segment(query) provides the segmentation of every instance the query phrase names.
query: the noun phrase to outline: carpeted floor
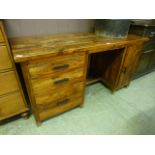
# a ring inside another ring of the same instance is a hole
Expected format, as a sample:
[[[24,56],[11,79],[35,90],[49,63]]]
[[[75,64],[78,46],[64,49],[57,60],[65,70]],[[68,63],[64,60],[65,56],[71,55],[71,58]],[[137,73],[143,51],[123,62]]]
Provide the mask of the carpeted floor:
[[[144,134],[155,134],[155,72],[152,73],[144,76],[136,80],[132,81],[128,88],[124,88],[118,91],[113,94],[106,88],[102,84],[98,83],[87,87],[86,92],[84,108],[76,108],[46,121],[39,127],[36,126],[35,121],[33,115],[27,120],[20,118],[2,125],[0,125],[0,135],[13,134],[17,135],[20,134],[49,134],[53,135],[58,134],[83,134],[81,135],[90,134]]]

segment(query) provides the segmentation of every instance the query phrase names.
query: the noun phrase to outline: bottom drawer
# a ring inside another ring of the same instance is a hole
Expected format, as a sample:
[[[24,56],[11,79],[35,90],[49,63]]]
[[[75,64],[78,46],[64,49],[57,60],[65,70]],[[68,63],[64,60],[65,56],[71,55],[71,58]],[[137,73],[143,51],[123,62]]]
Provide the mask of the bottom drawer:
[[[0,98],[0,120],[4,119],[11,116],[12,115],[18,114],[19,113],[25,111],[26,108],[22,97],[20,93],[18,92],[14,93],[13,93],[9,95],[4,96]]]
[[[78,93],[80,94],[73,95],[67,98],[67,97],[63,99],[59,100],[58,100],[54,103],[50,104],[46,104],[38,105],[37,106],[39,112],[40,120],[42,121],[48,118],[53,116],[64,112],[77,106],[82,104],[83,100],[83,96],[82,93]]]

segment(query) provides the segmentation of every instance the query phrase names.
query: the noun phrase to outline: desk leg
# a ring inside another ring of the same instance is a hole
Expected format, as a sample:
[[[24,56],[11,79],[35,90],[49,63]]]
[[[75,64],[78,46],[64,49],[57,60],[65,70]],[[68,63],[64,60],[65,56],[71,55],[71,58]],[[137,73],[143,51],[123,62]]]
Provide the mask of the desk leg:
[[[85,91],[87,78],[87,74],[89,65],[89,55],[86,51],[85,59],[85,63],[83,67],[84,71],[83,86],[84,84],[83,93],[83,98],[82,96],[83,100],[82,98],[82,104],[80,104],[80,108],[83,108],[84,107],[84,103]]]

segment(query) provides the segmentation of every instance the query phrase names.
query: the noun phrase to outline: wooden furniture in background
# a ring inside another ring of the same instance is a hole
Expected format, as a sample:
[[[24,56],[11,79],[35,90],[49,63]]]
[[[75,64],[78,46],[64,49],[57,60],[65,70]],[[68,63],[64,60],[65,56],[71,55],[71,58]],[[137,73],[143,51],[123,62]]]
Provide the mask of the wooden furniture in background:
[[[13,54],[14,59],[16,63],[20,63],[24,76],[28,92],[32,107],[36,120],[38,124],[42,121],[50,117],[61,113],[74,107],[83,105],[84,96],[84,92],[86,84],[88,78],[88,84],[90,83],[89,78],[94,78],[101,80],[105,84],[113,91],[126,86],[129,85],[131,75],[134,71],[134,69],[139,57],[139,52],[143,43],[149,39],[131,35],[126,39],[109,39],[98,37],[93,34],[69,34],[67,35],[58,35],[48,36],[32,37],[16,38],[10,39],[10,42]],[[88,57],[93,57],[89,59]]]
[[[148,37],[149,39],[149,41],[145,43],[142,49],[141,50],[140,58],[136,68],[135,73],[134,73],[132,78],[135,79],[149,73],[153,71],[155,71],[155,21],[151,20],[139,20],[137,21],[136,21],[131,24],[129,33],[138,35],[144,37]]]
[[[13,61],[9,46],[5,33],[2,21],[0,21],[0,121],[15,115],[21,114],[21,116],[26,117],[28,113],[27,114],[28,109],[27,106],[18,77],[15,66],[14,61]]]

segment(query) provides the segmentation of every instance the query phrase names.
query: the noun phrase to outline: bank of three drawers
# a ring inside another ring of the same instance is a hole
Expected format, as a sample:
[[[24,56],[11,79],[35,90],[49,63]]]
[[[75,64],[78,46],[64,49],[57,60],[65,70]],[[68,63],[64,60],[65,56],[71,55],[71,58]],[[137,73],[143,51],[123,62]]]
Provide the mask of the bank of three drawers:
[[[66,55],[62,54],[58,56],[52,56],[40,59],[31,60],[26,62],[22,64],[22,68],[27,87],[31,101],[33,110],[36,120],[38,124],[44,120],[73,108],[74,107],[79,106],[83,104],[86,72],[84,67],[87,59],[84,51],[83,53],[66,54]]]

